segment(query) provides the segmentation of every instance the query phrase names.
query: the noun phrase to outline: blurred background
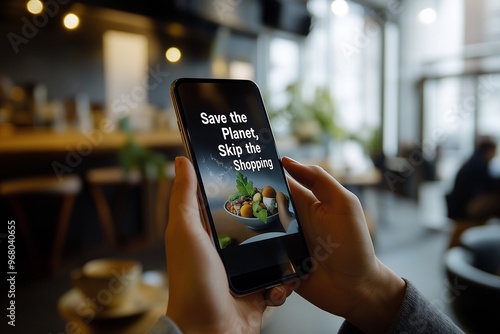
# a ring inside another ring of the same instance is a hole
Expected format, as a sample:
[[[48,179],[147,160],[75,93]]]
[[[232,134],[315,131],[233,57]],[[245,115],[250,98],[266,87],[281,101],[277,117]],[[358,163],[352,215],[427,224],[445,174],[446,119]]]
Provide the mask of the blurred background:
[[[94,318],[77,311],[84,298],[74,293],[71,272],[94,258],[134,259],[142,265],[144,282],[167,294],[163,234],[166,226],[174,157],[184,152],[169,94],[170,83],[178,77],[244,78],[253,80],[260,86],[280,152],[307,163],[319,164],[361,198],[378,257],[400,275],[412,281],[432,303],[468,332],[479,332],[500,326],[493,321],[500,311],[500,257],[498,224],[500,161],[495,148],[500,139],[500,2],[492,0],[191,0],[185,1],[7,0],[0,3],[0,210],[3,221],[16,221],[16,331],[49,333],[146,332],[164,311],[166,298],[142,300],[141,306],[113,313],[93,310]],[[294,294],[284,306],[268,313],[262,332],[329,333],[339,328],[343,319],[326,314]],[[466,207],[470,202],[452,202],[463,194],[484,196],[475,215],[464,212],[452,214],[451,207]],[[456,175],[467,161],[472,175],[485,174],[460,189]],[[484,143],[488,143],[488,157],[482,158]],[[1,233],[2,245],[7,244],[7,233]]]

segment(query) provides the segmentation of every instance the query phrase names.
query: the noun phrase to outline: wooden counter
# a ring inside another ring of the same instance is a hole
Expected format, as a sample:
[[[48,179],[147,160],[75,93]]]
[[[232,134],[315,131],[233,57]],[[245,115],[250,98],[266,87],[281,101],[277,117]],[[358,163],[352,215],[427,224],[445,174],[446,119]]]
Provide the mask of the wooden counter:
[[[127,134],[122,132],[113,132],[107,133],[98,130],[94,130],[86,134],[75,130],[71,130],[63,132],[26,130],[21,130],[8,135],[0,136],[0,154],[34,153],[49,152],[63,152],[71,150],[111,151],[116,150],[123,146],[127,141]],[[179,131],[169,130],[138,133],[133,134],[132,137],[136,143],[144,147],[174,149],[183,150],[183,144]]]

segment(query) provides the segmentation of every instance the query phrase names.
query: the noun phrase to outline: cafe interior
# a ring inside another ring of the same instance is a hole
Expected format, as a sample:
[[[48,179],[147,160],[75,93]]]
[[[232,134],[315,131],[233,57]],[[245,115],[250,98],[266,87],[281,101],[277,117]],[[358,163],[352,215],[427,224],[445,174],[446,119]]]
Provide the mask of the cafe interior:
[[[429,301],[468,333],[500,332],[500,226],[498,185],[485,195],[496,210],[478,209],[481,217],[451,214],[451,195],[458,172],[485,141],[495,148],[500,141],[500,2],[493,0],[146,0],[101,1],[93,0],[5,0],[0,3],[0,200],[2,251],[12,256],[1,266],[15,276],[15,324],[6,333],[146,333],[165,312],[169,291],[164,239],[176,155],[186,155],[170,96],[170,85],[177,78],[213,78],[250,79],[259,85],[280,155],[322,167],[361,200],[377,257],[400,276],[410,280]],[[344,319],[323,311],[294,293],[283,306],[265,310],[261,333],[330,333],[338,331]],[[123,262],[139,281],[133,304],[127,301],[103,310],[90,303],[82,276],[114,264]],[[500,157],[495,151],[484,165],[492,184],[500,179]],[[473,192],[479,179],[473,179],[462,192]],[[254,233],[241,223],[238,228]]]

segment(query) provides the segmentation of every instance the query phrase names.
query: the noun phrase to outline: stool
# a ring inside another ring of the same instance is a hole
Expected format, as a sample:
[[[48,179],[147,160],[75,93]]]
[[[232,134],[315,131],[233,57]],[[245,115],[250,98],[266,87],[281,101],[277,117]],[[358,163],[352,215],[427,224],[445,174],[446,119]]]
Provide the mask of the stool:
[[[62,203],[56,228],[55,233],[54,241],[49,262],[50,268],[55,269],[59,263],[64,245],[74,203],[77,195],[81,189],[81,181],[79,177],[70,175],[59,177],[54,176],[34,177],[5,181],[0,184],[0,195],[8,197],[18,224],[25,240],[28,255],[36,266],[39,261],[39,257],[36,251],[36,248],[30,233],[26,217],[21,202],[20,197],[24,195],[40,194],[55,195],[62,196]]]
[[[103,188],[107,186],[129,185],[130,186],[142,186],[143,188],[141,204],[147,218],[152,217],[154,226],[148,226],[150,235],[154,236],[163,235],[163,232],[167,218],[168,198],[171,186],[170,177],[172,169],[168,163],[165,167],[166,180],[157,181],[156,191],[152,194],[149,185],[146,184],[138,170],[132,170],[128,176],[121,167],[109,167],[97,168],[89,170],[86,175],[86,179],[97,210],[98,217],[107,241],[111,245],[116,245],[116,239],[115,226],[109,203],[104,193]]]

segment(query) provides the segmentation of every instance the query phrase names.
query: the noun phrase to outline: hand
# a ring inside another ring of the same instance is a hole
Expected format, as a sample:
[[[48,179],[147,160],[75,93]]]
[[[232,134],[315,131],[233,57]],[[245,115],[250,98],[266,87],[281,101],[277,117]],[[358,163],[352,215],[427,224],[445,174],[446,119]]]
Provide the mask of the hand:
[[[200,217],[199,209],[196,197],[197,187],[196,177],[192,164],[185,157],[177,157],[175,163],[175,171],[176,175],[172,189],[169,211],[169,221],[165,236],[165,242],[167,265],[169,277],[169,299],[166,313],[178,326],[185,333],[260,333],[262,314],[267,305],[276,306],[282,304],[291,292],[290,288],[285,285],[272,288],[264,293],[260,292],[242,297],[235,297],[230,293],[224,267],[207,233],[204,229]]]
[[[405,289],[405,282],[391,271],[376,258],[361,205],[357,197],[347,190],[319,166],[305,166],[289,158],[284,157],[281,162],[291,176],[289,183],[299,219],[314,264],[308,277],[299,278],[294,281],[296,291],[307,300],[328,312],[344,317],[365,333],[375,333],[386,332],[390,327],[404,297]]]

